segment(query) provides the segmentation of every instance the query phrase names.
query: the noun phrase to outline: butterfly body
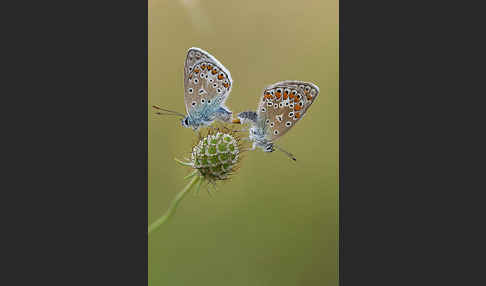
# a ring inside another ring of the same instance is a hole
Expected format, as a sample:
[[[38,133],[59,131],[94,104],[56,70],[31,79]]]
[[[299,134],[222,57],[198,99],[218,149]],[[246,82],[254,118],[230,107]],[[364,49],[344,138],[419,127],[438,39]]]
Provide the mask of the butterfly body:
[[[248,111],[242,112],[237,115],[238,118],[235,123],[250,123],[249,135],[248,139],[253,142],[253,150],[257,147],[262,149],[266,152],[273,152],[276,148],[286,153],[295,160],[292,155],[274,144],[274,141],[281,137],[293,127],[296,123],[300,121],[319,94],[319,88],[315,85],[311,83],[299,81],[282,81],[269,86],[265,88],[259,102],[257,111]]]
[[[231,91],[233,82],[229,71],[215,58],[207,52],[201,49],[193,47],[188,50],[186,57],[184,68],[184,100],[186,108],[186,115],[179,113],[170,111],[154,106],[157,109],[172,112],[172,115],[177,115],[183,117],[181,121],[182,126],[196,130],[202,126],[207,126],[216,120],[227,122],[231,121],[232,113],[224,104]],[[157,114],[165,114],[160,112]]]
[[[249,141],[253,142],[252,150],[259,146],[263,151],[268,152],[274,152],[273,143],[268,139],[268,129],[265,123],[264,118],[259,118],[257,113],[253,111],[247,111],[239,113],[237,116],[242,124],[249,123],[252,125],[249,129],[249,138],[248,136]]]
[[[202,126],[208,126],[212,124],[217,119],[222,121],[227,122],[231,119],[231,115],[232,113],[228,110],[215,104],[206,105],[201,108],[190,113],[186,117],[181,120],[182,126],[188,128],[192,128],[195,130]]]

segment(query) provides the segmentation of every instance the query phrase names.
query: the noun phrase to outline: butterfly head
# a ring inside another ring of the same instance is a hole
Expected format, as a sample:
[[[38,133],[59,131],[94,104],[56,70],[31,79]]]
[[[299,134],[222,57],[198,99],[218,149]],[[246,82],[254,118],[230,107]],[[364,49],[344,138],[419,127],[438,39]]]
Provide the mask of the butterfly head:
[[[188,128],[189,126],[189,118],[188,116],[186,117],[182,119],[181,118],[181,122],[182,126]]]
[[[272,142],[268,142],[268,144],[267,142],[263,149],[264,152],[274,152],[275,150],[274,146]]]
[[[186,128],[191,128],[195,131],[199,128],[200,124],[198,124],[189,116],[187,116],[182,119],[181,120],[181,125]]]

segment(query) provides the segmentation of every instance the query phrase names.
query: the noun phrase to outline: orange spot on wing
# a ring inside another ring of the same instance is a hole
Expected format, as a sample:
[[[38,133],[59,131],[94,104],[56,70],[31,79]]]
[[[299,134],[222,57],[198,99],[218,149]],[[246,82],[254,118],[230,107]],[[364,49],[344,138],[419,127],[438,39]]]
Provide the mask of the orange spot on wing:
[[[297,105],[294,107],[294,111],[298,111],[302,109],[303,108],[299,105]]]
[[[206,67],[206,65],[204,64],[201,65],[202,70],[204,70]]]
[[[221,80],[225,77],[221,74],[219,74],[218,77],[219,80]]]
[[[292,93],[289,95],[290,99],[292,99],[296,96]]]
[[[227,87],[228,89],[229,85],[228,83],[224,83],[223,85],[226,89]]]
[[[213,69],[212,72],[213,75],[217,73],[217,70],[215,69]]]
[[[280,92],[276,92],[275,95],[277,99],[280,99],[281,95],[281,93]]]
[[[307,95],[307,100],[312,100],[312,96],[311,95]]]
[[[297,103],[301,100],[300,99],[299,100],[297,96],[294,100],[295,103]]]
[[[196,73],[199,73],[200,70],[197,68],[193,71]]]
[[[286,91],[284,91],[283,98],[285,101],[288,97],[288,92]]]
[[[213,67],[210,65],[208,65],[207,68],[209,70],[211,70]]]
[[[296,113],[295,114],[295,118],[300,118],[300,113],[298,112]]]

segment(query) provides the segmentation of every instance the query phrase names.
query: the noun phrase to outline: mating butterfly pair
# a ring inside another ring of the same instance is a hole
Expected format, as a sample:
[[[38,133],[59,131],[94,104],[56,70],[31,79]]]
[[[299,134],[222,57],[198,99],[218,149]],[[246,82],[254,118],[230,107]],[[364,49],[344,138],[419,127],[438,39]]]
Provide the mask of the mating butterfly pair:
[[[253,144],[252,150],[258,147],[267,152],[272,152],[276,149],[280,150],[296,161],[293,155],[274,144],[276,140],[290,130],[305,114],[310,106],[315,100],[319,93],[319,89],[315,84],[298,81],[284,81],[276,83],[265,88],[259,102],[257,111],[247,111],[239,113],[236,119],[232,119],[232,113],[224,104],[230,93],[233,82],[229,71],[215,58],[207,52],[197,48],[190,48],[187,53],[184,69],[184,98],[187,115],[155,106],[153,107],[161,111],[156,114],[165,115],[175,115],[183,117],[181,121],[183,126],[196,130],[202,126],[208,126],[216,120],[241,124],[249,123],[251,125],[248,138]]]

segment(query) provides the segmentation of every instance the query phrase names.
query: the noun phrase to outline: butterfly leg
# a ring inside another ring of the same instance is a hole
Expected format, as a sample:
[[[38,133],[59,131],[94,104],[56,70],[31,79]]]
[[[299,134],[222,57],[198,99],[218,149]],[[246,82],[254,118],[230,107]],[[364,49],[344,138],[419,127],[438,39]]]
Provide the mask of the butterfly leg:
[[[249,130],[249,128],[245,128],[245,127],[241,129],[238,129],[232,131],[239,132],[245,132]],[[245,141],[245,139],[249,140],[249,138],[244,138]]]
[[[252,147],[251,149],[248,149],[248,151],[252,151],[256,149],[256,142],[253,142]],[[248,138],[243,138],[248,140],[250,139]]]

